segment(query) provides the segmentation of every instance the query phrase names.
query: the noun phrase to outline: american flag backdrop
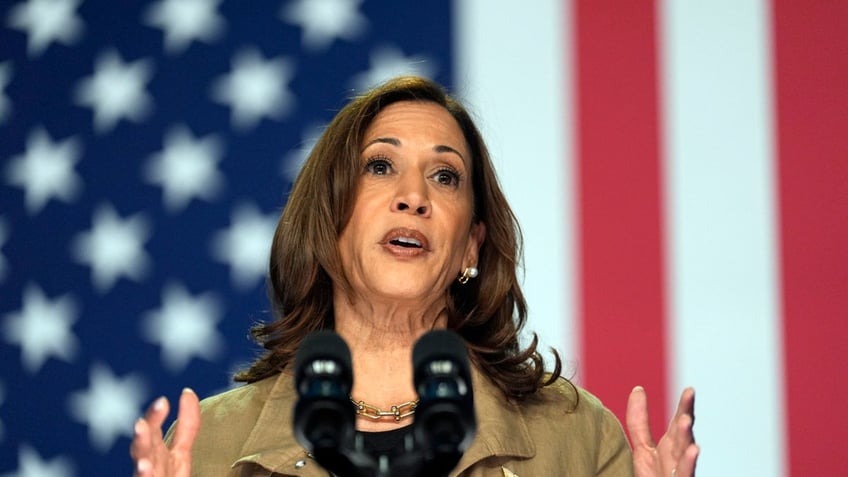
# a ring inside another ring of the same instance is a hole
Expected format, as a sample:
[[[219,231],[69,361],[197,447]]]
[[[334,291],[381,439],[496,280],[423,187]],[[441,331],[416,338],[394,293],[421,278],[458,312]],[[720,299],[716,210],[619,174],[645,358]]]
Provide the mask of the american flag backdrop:
[[[60,477],[131,474],[128,446],[133,422],[151,400],[162,394],[174,399],[185,385],[206,396],[231,386],[230,375],[256,355],[246,331],[252,323],[269,318],[264,284],[270,236],[300,163],[323,126],[353,93],[397,73],[416,73],[435,78],[464,98],[478,119],[525,236],[524,284],[530,306],[530,328],[565,357],[569,374],[622,417],[627,393],[637,383],[648,388],[654,431],[660,434],[682,386],[696,386],[700,476],[844,476],[848,461],[842,446],[848,439],[847,392],[848,342],[848,3],[835,0],[718,0],[713,2],[592,0],[554,2],[335,0],[177,0],[137,1],[25,0],[0,3],[0,475]]]

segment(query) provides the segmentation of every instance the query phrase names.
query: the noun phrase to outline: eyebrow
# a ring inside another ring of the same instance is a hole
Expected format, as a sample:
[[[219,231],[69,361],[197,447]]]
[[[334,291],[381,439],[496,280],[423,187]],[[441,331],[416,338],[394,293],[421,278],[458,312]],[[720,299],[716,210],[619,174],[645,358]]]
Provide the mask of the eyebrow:
[[[399,139],[391,137],[380,137],[372,140],[365,145],[363,149],[364,150],[376,143],[382,143],[391,145],[397,147],[401,147],[401,142]],[[437,145],[433,147],[434,151],[438,153],[452,153],[457,155],[461,159],[465,161],[464,157],[459,151],[452,147],[445,145]]]

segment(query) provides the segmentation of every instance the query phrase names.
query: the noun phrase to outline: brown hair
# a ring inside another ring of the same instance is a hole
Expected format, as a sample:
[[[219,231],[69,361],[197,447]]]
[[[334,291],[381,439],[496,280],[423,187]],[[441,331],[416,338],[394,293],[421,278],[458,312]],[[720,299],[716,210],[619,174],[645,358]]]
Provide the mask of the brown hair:
[[[464,285],[454,281],[447,293],[448,328],[460,334],[467,343],[471,359],[508,397],[520,399],[553,382],[561,372],[561,360],[554,350],[555,370],[546,378],[542,356],[536,351],[538,339],[535,333],[528,348],[520,348],[518,335],[526,320],[526,305],[516,274],[521,254],[521,234],[517,221],[502,192],[481,135],[465,108],[434,82],[420,77],[398,77],[353,100],[338,113],[315,145],[294,185],[275,233],[271,251],[269,293],[275,317],[272,322],[255,326],[251,332],[267,351],[248,368],[236,376],[237,381],[253,382],[280,372],[291,363],[301,340],[312,331],[334,328],[333,285],[350,290],[337,249],[338,238],[351,215],[360,171],[359,156],[365,130],[380,111],[390,104],[401,101],[429,101],[442,106],[455,118],[463,133],[472,157],[472,182],[474,202],[474,220],[486,224],[486,238],[481,247],[478,264],[479,276]]]

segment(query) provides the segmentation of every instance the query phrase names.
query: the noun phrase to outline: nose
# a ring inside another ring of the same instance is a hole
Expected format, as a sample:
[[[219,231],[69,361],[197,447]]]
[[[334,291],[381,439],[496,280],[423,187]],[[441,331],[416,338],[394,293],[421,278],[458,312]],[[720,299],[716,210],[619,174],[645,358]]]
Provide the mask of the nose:
[[[413,174],[409,174],[399,180],[397,193],[393,199],[391,208],[393,212],[408,213],[423,217],[429,217],[431,212],[431,206],[427,192],[425,180],[423,177],[417,177]]]

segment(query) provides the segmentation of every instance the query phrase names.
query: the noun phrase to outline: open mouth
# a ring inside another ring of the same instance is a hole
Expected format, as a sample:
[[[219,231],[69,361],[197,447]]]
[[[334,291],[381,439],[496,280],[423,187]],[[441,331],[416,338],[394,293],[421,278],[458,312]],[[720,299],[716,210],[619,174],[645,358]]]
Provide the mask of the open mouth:
[[[420,241],[412,238],[406,237],[399,237],[389,241],[390,244],[407,248],[422,248],[422,245]]]
[[[399,227],[389,231],[379,243],[397,248],[394,249],[399,252],[399,248],[406,249],[411,252],[414,250],[429,251],[429,244],[427,236],[419,231],[411,228],[403,228]]]

